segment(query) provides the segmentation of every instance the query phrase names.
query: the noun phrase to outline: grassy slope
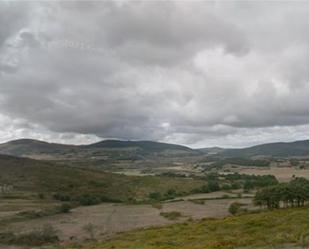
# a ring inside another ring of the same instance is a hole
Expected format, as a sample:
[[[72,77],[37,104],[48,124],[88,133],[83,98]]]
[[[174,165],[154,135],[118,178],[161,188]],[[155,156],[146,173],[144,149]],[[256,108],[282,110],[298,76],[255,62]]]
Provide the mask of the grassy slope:
[[[59,192],[73,197],[85,194],[95,195],[109,199],[127,201],[130,197],[136,199],[142,199],[147,198],[149,193],[157,191],[163,193],[170,189],[175,189],[178,193],[183,192],[189,192],[193,189],[201,186],[206,182],[194,180],[179,178],[156,177],[150,176],[145,177],[127,176],[103,172],[96,170],[86,170],[54,165],[55,164],[23,158],[17,158],[6,156],[0,156],[0,185],[6,184],[13,185],[16,191],[23,191],[35,193],[43,193],[50,194]]]
[[[306,242],[308,247],[309,233],[309,208],[303,208],[301,209],[291,209],[271,211],[254,214],[249,214],[221,219],[208,219],[198,222],[193,222],[182,224],[178,224],[160,228],[155,228],[137,231],[124,234],[113,240],[96,244],[88,245],[78,248],[89,249],[172,249],[221,249],[244,248],[278,248],[274,246],[292,243],[300,245]],[[76,248],[75,246],[64,248],[67,249]]]

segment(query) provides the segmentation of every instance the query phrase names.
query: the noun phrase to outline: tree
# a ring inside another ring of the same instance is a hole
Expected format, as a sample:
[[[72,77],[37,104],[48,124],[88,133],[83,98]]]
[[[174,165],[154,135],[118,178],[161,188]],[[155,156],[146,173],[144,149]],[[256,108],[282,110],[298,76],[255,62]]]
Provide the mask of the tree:
[[[256,194],[254,200],[254,204],[262,206],[267,206],[267,208],[280,208],[280,203],[283,203],[283,207],[296,207],[294,206],[300,207],[305,205],[305,202],[309,200],[309,181],[304,178],[296,178],[288,183],[283,183],[273,186],[261,189]]]

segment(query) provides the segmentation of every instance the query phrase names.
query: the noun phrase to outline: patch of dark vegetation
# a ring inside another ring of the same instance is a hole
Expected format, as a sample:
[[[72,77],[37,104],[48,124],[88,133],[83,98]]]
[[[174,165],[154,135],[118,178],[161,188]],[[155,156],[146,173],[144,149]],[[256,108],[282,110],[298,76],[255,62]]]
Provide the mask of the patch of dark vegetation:
[[[160,215],[167,219],[171,220],[175,220],[183,216],[182,215],[180,212],[174,211],[170,211],[172,212],[161,212]]]
[[[59,241],[59,237],[57,235],[57,231],[50,225],[46,225],[42,227],[42,228],[25,233],[20,233],[18,234],[11,232],[0,233],[0,243],[8,245],[14,245],[33,246],[41,246],[45,244],[54,243],[58,242]]]
[[[208,169],[215,168],[215,169],[219,169],[223,167],[225,165],[229,164],[243,166],[262,167],[269,167],[271,162],[270,160],[254,159],[252,159],[244,157],[232,157],[228,158],[216,157],[211,158],[213,159],[208,159],[212,162],[208,167]]]
[[[261,189],[256,194],[254,200],[254,204],[261,206],[265,206],[270,209],[284,207],[299,207],[304,206],[306,201],[309,201],[309,180],[302,178],[296,178],[288,183],[281,183],[277,185]]]

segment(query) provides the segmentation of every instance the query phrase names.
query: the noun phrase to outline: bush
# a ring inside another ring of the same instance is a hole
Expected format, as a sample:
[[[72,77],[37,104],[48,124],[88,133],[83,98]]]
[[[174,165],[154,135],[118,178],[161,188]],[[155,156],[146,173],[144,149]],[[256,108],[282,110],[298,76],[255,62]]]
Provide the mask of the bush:
[[[240,211],[241,205],[241,204],[237,202],[232,202],[234,203],[230,203],[232,204],[230,205],[228,210],[230,214],[234,215],[238,213]]]
[[[175,211],[170,211],[172,212],[162,212],[159,214],[167,219],[171,220],[175,220],[182,216],[183,215],[179,212]]]
[[[65,194],[59,193],[57,193],[53,195],[54,199],[61,201],[71,201],[71,197]]]
[[[169,189],[164,195],[167,199],[171,199],[176,197],[177,195],[176,191],[173,189]]]
[[[62,213],[69,213],[72,207],[72,205],[68,203],[63,203],[59,208],[59,212]]]
[[[101,202],[101,199],[95,196],[88,195],[84,195],[80,197],[79,196],[78,200],[80,204],[86,206],[98,204]]]
[[[158,200],[156,201],[161,200],[162,197],[160,193],[158,192],[153,192],[149,194],[149,198],[154,200]]]

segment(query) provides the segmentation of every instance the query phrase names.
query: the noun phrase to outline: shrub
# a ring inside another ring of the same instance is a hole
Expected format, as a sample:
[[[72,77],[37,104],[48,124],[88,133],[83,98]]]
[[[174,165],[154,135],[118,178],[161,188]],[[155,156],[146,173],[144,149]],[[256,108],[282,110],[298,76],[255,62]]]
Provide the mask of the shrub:
[[[177,196],[176,191],[173,189],[169,189],[164,195],[165,197],[169,199],[173,198]]]
[[[182,216],[183,215],[179,212],[175,211],[170,211],[172,212],[162,212],[159,214],[167,219],[171,220],[175,220]]]
[[[69,213],[72,207],[72,205],[68,203],[64,203],[60,205],[59,210],[60,213]]]
[[[160,193],[158,192],[153,192],[149,194],[149,198],[155,200],[161,200],[161,198],[162,198]]]
[[[84,195],[80,197],[79,196],[78,200],[80,204],[86,206],[98,204],[101,202],[101,199],[95,196],[89,195]]]
[[[231,203],[228,210],[230,214],[234,215],[238,213],[240,210],[241,204],[237,202],[232,202],[234,203]]]

